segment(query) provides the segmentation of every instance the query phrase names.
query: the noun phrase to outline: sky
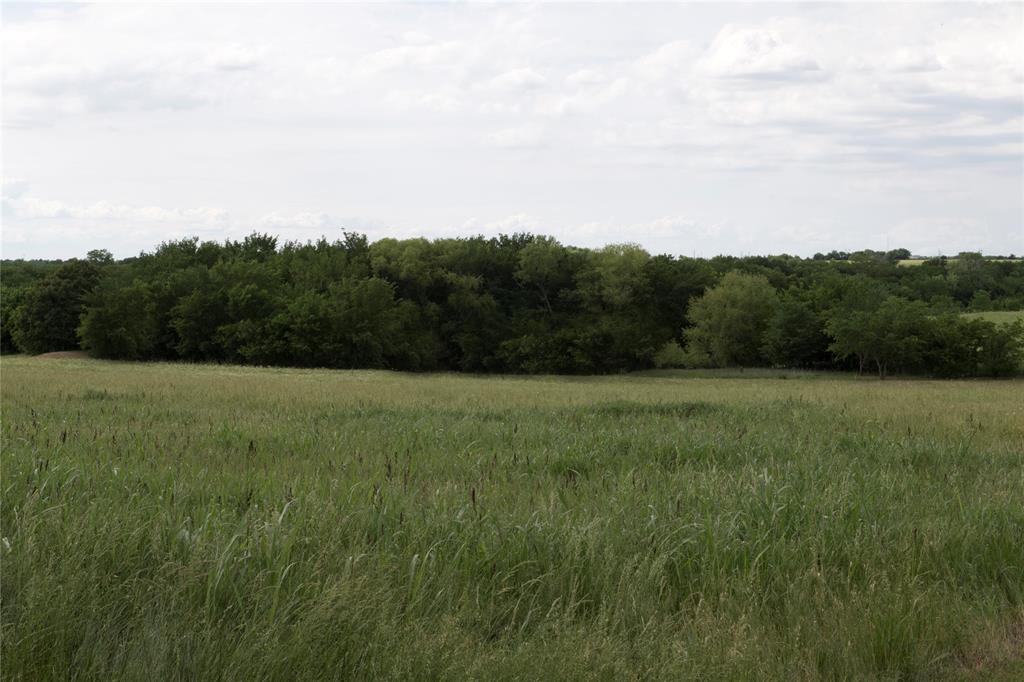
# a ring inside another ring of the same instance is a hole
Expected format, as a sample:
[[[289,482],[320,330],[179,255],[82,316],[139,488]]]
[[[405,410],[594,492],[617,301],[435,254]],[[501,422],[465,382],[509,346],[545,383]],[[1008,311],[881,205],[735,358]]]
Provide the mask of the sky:
[[[218,241],[260,231],[288,240],[337,239],[345,229],[380,238],[471,236],[530,231],[583,247],[635,241],[653,253],[704,256],[905,248],[923,256],[977,249],[988,254],[1024,253],[1024,4],[293,4],[28,4],[2,3],[2,253],[4,258],[70,258],[101,247],[123,258],[188,235]]]

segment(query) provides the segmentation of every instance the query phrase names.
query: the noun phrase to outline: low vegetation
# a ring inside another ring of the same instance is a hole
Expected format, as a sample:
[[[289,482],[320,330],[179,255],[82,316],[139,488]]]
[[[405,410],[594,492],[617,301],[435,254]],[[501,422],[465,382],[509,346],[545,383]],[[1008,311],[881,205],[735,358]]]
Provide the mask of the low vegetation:
[[[1024,409],[1021,381],[873,381],[822,372],[707,370],[580,378],[407,374],[8,357],[3,360],[0,523],[2,660],[5,679],[806,679],[1020,679],[1024,672]]]

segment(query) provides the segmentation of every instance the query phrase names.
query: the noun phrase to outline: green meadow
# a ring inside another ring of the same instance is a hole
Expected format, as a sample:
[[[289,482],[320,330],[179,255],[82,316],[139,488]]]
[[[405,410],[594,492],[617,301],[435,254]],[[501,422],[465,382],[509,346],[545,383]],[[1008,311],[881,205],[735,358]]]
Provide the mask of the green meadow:
[[[488,377],[4,357],[2,364],[2,502],[0,506],[3,679],[11,680],[572,679],[859,680],[1010,680],[1024,678],[1024,381],[881,381],[834,374],[751,372],[679,372],[597,377]]]
[[[916,258],[897,260],[897,265],[901,267],[912,267],[921,265],[933,259]],[[997,259],[991,259],[1000,262],[1018,263],[1022,261],[1022,259],[1010,258],[999,258]],[[946,262],[954,263],[958,261],[958,257],[945,257]],[[933,258],[937,260],[941,258],[940,256]]]
[[[988,311],[984,312],[962,313],[963,317],[975,319],[981,319],[999,324],[1011,324],[1019,320],[1024,322],[1024,311]]]

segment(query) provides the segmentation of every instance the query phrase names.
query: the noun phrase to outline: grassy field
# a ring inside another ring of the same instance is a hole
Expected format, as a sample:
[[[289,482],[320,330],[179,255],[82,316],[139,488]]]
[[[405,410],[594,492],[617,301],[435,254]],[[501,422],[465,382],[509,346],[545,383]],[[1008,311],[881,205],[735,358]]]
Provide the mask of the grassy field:
[[[715,375],[678,373],[596,378],[510,378],[17,359],[2,362],[2,663],[4,679],[256,680],[261,679],[864,679],[1022,679],[1024,665],[1024,382],[885,381],[823,375]]]
[[[897,265],[901,267],[912,267],[921,265],[931,259],[916,258],[911,259],[905,259],[897,261]],[[1000,257],[999,262],[1019,262],[1023,259],[1001,258]],[[946,260],[949,263],[955,263],[958,259],[955,257],[947,257]],[[997,259],[989,259],[993,261]]]
[[[1010,324],[1018,320],[1024,320],[1024,311],[985,311],[987,312],[965,313],[962,316],[972,318],[978,318],[1001,324]]]

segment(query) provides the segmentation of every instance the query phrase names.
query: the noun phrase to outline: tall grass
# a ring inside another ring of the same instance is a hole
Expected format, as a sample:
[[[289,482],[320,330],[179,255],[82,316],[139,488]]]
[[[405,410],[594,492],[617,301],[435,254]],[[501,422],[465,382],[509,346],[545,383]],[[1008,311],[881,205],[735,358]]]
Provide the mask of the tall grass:
[[[876,382],[817,375],[793,380],[679,376],[591,378],[495,378],[34,360],[4,359],[0,525],[3,678],[7,679],[827,679],[1016,679],[1024,670],[1024,382]]]

